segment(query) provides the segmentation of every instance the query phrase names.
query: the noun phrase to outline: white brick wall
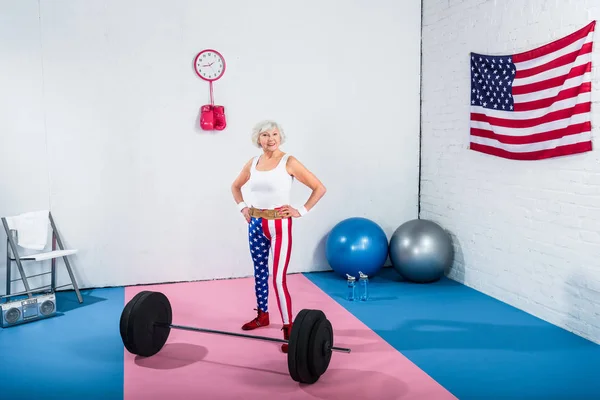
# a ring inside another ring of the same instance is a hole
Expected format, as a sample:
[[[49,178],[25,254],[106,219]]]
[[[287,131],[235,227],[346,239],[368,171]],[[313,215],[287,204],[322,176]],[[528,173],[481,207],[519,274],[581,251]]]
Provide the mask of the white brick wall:
[[[486,1],[482,0],[423,0],[423,72],[421,217],[438,221],[451,232],[455,240],[456,260],[449,276],[480,291],[600,344],[600,25],[596,26],[593,56],[592,115],[594,151],[581,155],[541,161],[511,161],[469,151],[469,53],[510,54],[533,48],[575,31],[595,19],[600,20],[600,2],[596,0],[527,1],[519,0]]]

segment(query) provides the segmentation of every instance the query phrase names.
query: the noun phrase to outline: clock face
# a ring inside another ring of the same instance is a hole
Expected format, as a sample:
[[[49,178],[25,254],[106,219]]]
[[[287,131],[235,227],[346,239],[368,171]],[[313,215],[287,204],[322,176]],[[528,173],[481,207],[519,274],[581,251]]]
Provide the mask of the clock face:
[[[214,81],[220,78],[223,74],[225,70],[225,61],[222,55],[218,52],[214,50],[204,50],[197,55],[195,59],[195,70],[199,77],[208,81]]]

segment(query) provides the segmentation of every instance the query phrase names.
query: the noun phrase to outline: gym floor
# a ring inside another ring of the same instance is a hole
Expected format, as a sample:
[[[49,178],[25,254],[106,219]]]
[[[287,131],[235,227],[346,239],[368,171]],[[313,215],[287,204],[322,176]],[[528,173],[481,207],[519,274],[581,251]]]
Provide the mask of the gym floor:
[[[329,368],[315,385],[299,385],[289,377],[285,355],[279,351],[279,344],[212,334],[173,330],[164,348],[155,356],[143,359],[125,351],[119,333],[119,318],[125,303],[141,290],[157,290],[167,294],[173,307],[173,323],[239,332],[241,324],[253,316],[253,283],[252,278],[89,290],[83,291],[84,303],[79,305],[73,292],[58,293],[59,316],[0,330],[0,398],[7,400],[42,398],[79,399],[264,399],[267,394],[280,399],[482,399],[593,399],[600,393],[600,346],[448,279],[424,286],[402,282],[393,269],[386,268],[370,282],[371,301],[363,303],[344,300],[345,282],[330,272],[288,275],[288,281],[295,313],[304,308],[318,308],[324,311],[334,327],[336,345],[353,349],[351,354],[334,353]],[[271,325],[251,333],[281,338],[281,322],[271,286],[270,299]]]

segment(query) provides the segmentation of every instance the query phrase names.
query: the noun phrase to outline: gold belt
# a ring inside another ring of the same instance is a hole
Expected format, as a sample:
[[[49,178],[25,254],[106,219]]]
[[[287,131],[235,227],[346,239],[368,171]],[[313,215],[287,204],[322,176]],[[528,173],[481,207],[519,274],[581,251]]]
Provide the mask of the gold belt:
[[[264,209],[265,210],[258,209],[251,207],[249,211],[249,215],[252,217],[257,218],[261,218],[269,220],[281,219],[286,218],[280,214],[278,210]]]

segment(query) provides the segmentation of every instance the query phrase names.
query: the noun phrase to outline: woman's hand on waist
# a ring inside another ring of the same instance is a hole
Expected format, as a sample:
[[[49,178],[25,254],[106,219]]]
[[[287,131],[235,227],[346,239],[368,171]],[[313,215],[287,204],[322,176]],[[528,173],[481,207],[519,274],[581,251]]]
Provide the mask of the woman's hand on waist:
[[[298,210],[295,208],[289,205],[283,205],[279,210],[280,215],[284,216],[285,217],[290,217],[297,218],[301,216]]]
[[[242,214],[248,223],[249,223],[251,219],[250,214],[249,215],[250,209],[248,207],[244,207],[241,211]]]

